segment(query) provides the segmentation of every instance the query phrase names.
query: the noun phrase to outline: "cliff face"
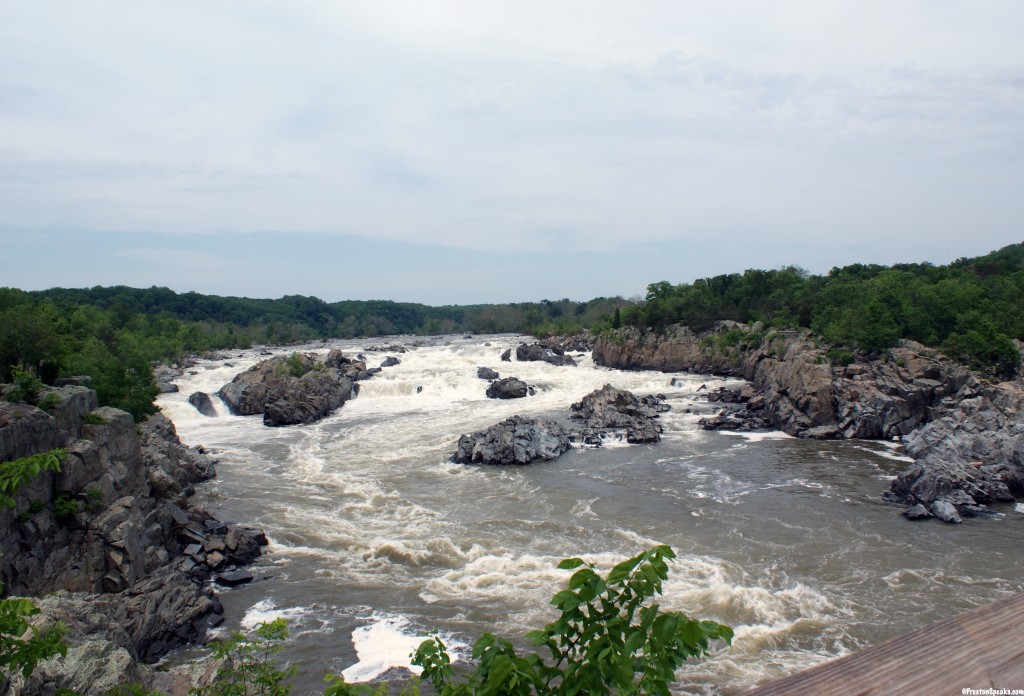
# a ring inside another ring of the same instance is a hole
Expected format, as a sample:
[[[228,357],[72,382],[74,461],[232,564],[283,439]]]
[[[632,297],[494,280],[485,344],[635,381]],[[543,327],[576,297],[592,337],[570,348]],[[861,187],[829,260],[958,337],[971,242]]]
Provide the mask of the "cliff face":
[[[904,514],[911,519],[940,518],[948,522],[961,522],[961,516],[989,516],[994,514],[986,505],[1024,498],[1024,386],[1019,382],[987,385],[966,369],[914,342],[903,342],[882,358],[835,368],[808,335],[759,332],[732,325],[698,338],[683,327],[661,336],[629,329],[597,340],[593,354],[595,363],[618,368],[697,372],[740,377],[750,381],[758,393],[758,417],[789,434],[809,438],[901,438],[915,462],[894,481],[884,499],[909,506]]]
[[[0,508],[0,568],[5,594],[46,597],[38,601],[41,626],[59,620],[70,626],[68,658],[43,663],[29,681],[14,677],[6,693],[50,693],[59,686],[93,694],[125,681],[152,676],[140,663],[155,660],[174,647],[201,639],[207,628],[222,621],[221,604],[206,582],[213,573],[258,557],[261,534],[244,528],[229,528],[186,503],[195,483],[214,476],[213,461],[179,443],[172,424],[159,414],[136,426],[130,414],[111,408],[96,408],[96,392],[83,387],[65,387],[53,391],[61,401],[48,412],[31,406],[0,401],[0,461],[8,461],[61,447],[68,453],[59,473],[44,472],[28,481],[18,490],[13,508]],[[98,676],[83,666],[99,654],[110,668]]]
[[[767,417],[772,426],[794,436],[812,438],[888,438],[905,435],[930,419],[930,408],[969,383],[978,384],[970,372],[920,345],[908,341],[891,350],[887,358],[833,367],[825,352],[806,334],[755,331],[735,324],[699,337],[682,327],[662,336],[627,328],[614,337],[599,336],[592,355],[596,364],[623,369],[649,369],[692,372],[738,377],[748,380],[764,398]],[[725,341],[729,330],[737,345],[727,345]]]

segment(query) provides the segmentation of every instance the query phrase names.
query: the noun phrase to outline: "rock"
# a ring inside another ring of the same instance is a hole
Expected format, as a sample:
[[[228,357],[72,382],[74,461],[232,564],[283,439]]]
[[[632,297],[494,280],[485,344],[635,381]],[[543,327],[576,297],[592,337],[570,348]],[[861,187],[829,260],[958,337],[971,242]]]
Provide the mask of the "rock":
[[[556,423],[542,419],[513,416],[483,431],[461,436],[456,450],[450,461],[461,463],[508,465],[513,464],[527,464],[538,459],[548,461],[558,457],[570,448],[570,439],[563,427]]]
[[[91,376],[85,375],[74,376],[59,378],[54,381],[54,387],[74,386],[88,387],[91,381]]]
[[[901,514],[907,519],[913,521],[932,518],[934,516],[927,507],[919,503],[907,509]]]
[[[561,349],[556,347],[546,347],[539,344],[520,344],[516,350],[516,359],[519,361],[542,361],[557,366],[575,366],[576,362],[569,356],[564,355]]]
[[[511,360],[511,349],[507,349],[501,353],[500,358],[501,361],[510,362]]]
[[[956,509],[951,503],[945,500],[937,500],[932,503],[930,510],[933,515],[944,522],[951,523],[961,523],[961,518]]]
[[[737,404],[750,399],[743,399],[740,390],[733,390],[723,387],[712,390],[707,393],[707,398],[708,402],[717,402]]]
[[[904,340],[883,359],[867,360],[833,370],[823,347],[816,346],[807,336],[795,332],[755,331],[754,327],[723,325],[708,334],[698,335],[683,327],[672,327],[662,336],[629,328],[620,330],[615,337],[598,337],[592,355],[596,364],[623,369],[657,369],[740,377],[752,383],[751,400],[760,395],[764,416],[772,426],[797,437],[890,438],[906,435],[931,418],[930,410],[945,396],[954,393],[971,378],[969,372],[918,344]],[[736,346],[706,340],[727,329],[746,328],[750,338]]]
[[[627,391],[618,389],[607,383],[603,388],[587,395],[579,402],[572,404],[570,418],[581,421],[591,429],[625,429],[627,441],[631,443],[647,443],[660,441],[661,426],[655,422],[659,409],[655,407],[659,402],[657,398],[644,400]]]
[[[487,398],[504,399],[522,398],[527,396],[528,392],[528,387],[526,383],[515,377],[510,377],[496,380],[489,385],[486,391]]]
[[[562,352],[588,352],[592,350],[594,343],[594,338],[588,334],[578,334],[574,335],[550,337],[539,342],[544,348],[556,349]]]
[[[264,424],[273,427],[313,422],[330,415],[354,395],[355,390],[352,378],[341,373],[338,367],[327,367],[325,363],[318,363],[313,354],[297,354],[289,358],[279,357],[264,361],[238,375],[217,393],[233,413],[239,415],[263,414]],[[365,371],[365,365],[356,362],[346,363],[340,351],[327,354],[333,365],[338,365],[358,376]]]
[[[478,367],[477,372],[477,377],[481,379],[488,380],[496,380],[500,377],[499,373],[489,368],[485,367]]]
[[[380,365],[381,368],[385,368],[398,365],[402,362],[398,358],[393,356],[389,356],[382,361]]]
[[[194,407],[202,414],[209,417],[216,417],[217,413],[208,394],[204,392],[193,392],[188,398],[189,403]]]
[[[255,577],[251,573],[243,569],[237,569],[232,571],[216,574],[215,580],[218,584],[230,587],[233,587],[251,582]]]

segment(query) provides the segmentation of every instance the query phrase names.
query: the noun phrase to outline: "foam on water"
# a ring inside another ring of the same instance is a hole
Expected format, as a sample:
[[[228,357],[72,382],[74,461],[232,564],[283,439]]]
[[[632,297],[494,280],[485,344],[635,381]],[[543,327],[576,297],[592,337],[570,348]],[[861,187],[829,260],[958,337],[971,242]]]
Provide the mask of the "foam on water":
[[[352,641],[359,661],[341,672],[347,682],[354,683],[372,681],[391,669],[403,669],[419,672],[411,663],[411,656],[422,642],[428,638],[426,634],[413,630],[409,618],[402,616],[378,615],[371,617],[371,622],[352,631]],[[454,649],[462,646],[452,645],[453,650],[449,650],[453,662],[458,661],[458,650]]]

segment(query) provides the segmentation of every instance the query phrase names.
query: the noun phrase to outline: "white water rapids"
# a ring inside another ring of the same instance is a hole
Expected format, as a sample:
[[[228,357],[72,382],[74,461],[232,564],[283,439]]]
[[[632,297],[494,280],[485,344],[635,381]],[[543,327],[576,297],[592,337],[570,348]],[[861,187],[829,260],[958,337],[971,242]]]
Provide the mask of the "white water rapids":
[[[372,679],[403,664],[424,634],[436,629],[452,647],[466,646],[487,630],[524,645],[524,634],[555,617],[548,601],[569,575],[554,568],[562,557],[581,555],[605,568],[656,543],[667,543],[677,551],[662,606],[727,623],[737,630],[733,647],[717,646],[713,657],[680,671],[679,692],[734,693],[1023,589],[1024,571],[1019,563],[1024,514],[1008,505],[998,521],[968,521],[957,527],[905,521],[879,497],[907,461],[894,443],[801,441],[776,433],[744,435],[700,431],[695,421],[715,408],[699,399],[699,385],[737,384],[705,376],[612,370],[595,366],[586,355],[575,368],[498,360],[519,337],[405,339],[409,353],[366,352],[367,347],[403,339],[362,340],[303,347],[323,353],[338,344],[350,355],[364,353],[369,367],[394,354],[402,361],[361,384],[360,394],[328,419],[304,427],[266,428],[259,417],[232,417],[215,396],[218,418],[203,417],[186,402],[192,391],[214,393],[236,374],[263,358],[248,350],[221,361],[202,361],[178,382],[180,393],[160,396],[159,404],[188,445],[203,444],[219,461],[217,478],[199,487],[199,499],[224,519],[265,528],[272,545],[252,569],[259,581],[221,593],[230,627],[286,616],[292,633],[285,656],[301,665],[297,693],[321,693],[323,673],[343,671],[349,680]],[[477,467],[448,463],[460,434],[480,430],[514,414],[565,416],[571,403],[607,383],[641,394],[664,393],[673,410],[660,418],[665,430],[660,444],[569,451],[556,461],[520,467]],[[488,400],[476,367],[484,365],[537,386],[537,395],[510,401]]]

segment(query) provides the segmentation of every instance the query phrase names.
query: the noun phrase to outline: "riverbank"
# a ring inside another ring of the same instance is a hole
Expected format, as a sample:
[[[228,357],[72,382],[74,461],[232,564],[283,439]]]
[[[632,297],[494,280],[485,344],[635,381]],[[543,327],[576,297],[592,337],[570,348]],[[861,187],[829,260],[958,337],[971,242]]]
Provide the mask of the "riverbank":
[[[935,516],[948,522],[959,522],[965,516],[991,516],[988,504],[1011,502],[1024,496],[1024,385],[1019,381],[992,384],[941,354],[912,341],[902,341],[886,353],[872,356],[837,355],[808,332],[782,332],[724,321],[716,330],[698,335],[683,327],[674,327],[662,335],[630,328],[598,337],[593,352],[594,363],[614,368],[696,372],[739,377],[751,382],[759,398],[758,418],[794,437],[813,439],[873,439],[906,441],[908,454],[916,460],[887,491],[884,499],[907,506],[906,515],[915,521]]]
[[[211,676],[212,666],[160,673],[148,666],[179,646],[203,641],[209,629],[223,622],[223,607],[211,582],[243,582],[247,573],[239,569],[258,557],[266,539],[260,530],[222,522],[192,503],[194,485],[215,476],[215,462],[199,448],[188,448],[180,443],[173,424],[159,413],[136,425],[129,413],[108,407],[97,408],[96,392],[80,384],[44,390],[39,397],[47,408],[0,400],[0,463],[59,449],[65,453],[58,472],[43,472],[24,481],[13,497],[13,506],[0,509],[0,529],[9,530],[0,539],[0,567],[6,595],[31,597],[41,611],[32,623],[43,630],[61,622],[66,628],[67,656],[42,662],[28,679],[16,674],[0,690],[4,694],[42,694],[65,688],[84,693],[98,693],[128,682],[179,694]]]

